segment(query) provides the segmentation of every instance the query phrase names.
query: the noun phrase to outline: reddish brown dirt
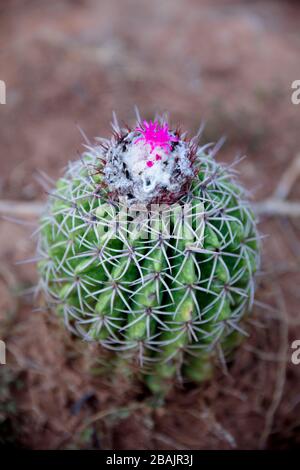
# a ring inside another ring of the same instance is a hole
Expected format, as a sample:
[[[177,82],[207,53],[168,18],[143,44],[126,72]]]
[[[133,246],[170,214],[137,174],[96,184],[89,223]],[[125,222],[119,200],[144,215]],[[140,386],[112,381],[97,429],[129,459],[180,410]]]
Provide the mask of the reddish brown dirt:
[[[218,159],[230,162],[239,152],[249,157],[240,164],[241,178],[258,200],[269,196],[276,187],[281,174],[300,150],[299,120],[300,107],[291,104],[291,83],[300,77],[300,6],[296,1],[190,0],[143,1],[137,0],[54,0],[50,2],[9,0],[1,2],[0,11],[0,78],[7,84],[7,104],[0,107],[0,137],[1,147],[0,198],[27,201],[44,199],[43,191],[34,180],[37,168],[57,178],[62,167],[80,151],[82,138],[76,127],[77,122],[91,139],[96,135],[108,135],[112,109],[124,120],[133,121],[133,107],[136,103],[148,119],[157,111],[169,110],[173,121],[182,123],[191,133],[196,131],[202,118],[206,121],[205,140],[214,140],[225,134],[229,138]],[[291,342],[300,337],[299,295],[300,221],[275,218],[262,221],[261,230],[269,235],[264,244],[264,273],[258,295],[259,300],[274,306],[278,312],[257,307],[250,327],[251,337],[238,351],[226,377],[220,370],[214,381],[200,388],[186,388],[173,391],[163,407],[155,407],[139,385],[131,386],[90,373],[99,354],[98,348],[73,339],[61,329],[52,315],[34,311],[34,299],[19,294],[37,281],[34,266],[16,266],[14,262],[34,254],[34,243],[29,237],[31,228],[0,221],[0,337],[7,337],[8,369],[13,377],[6,400],[14,403],[17,412],[2,411],[0,398],[0,420],[10,418],[17,445],[38,449],[52,448],[157,449],[289,448],[300,446],[300,366],[291,365]],[[291,198],[300,199],[300,184],[294,186]]]

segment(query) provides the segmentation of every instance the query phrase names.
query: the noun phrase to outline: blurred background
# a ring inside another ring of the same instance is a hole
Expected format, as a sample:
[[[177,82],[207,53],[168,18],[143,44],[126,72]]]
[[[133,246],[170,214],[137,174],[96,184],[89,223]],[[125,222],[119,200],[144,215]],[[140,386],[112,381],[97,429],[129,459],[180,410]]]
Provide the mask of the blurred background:
[[[300,338],[299,284],[300,280],[300,198],[299,171],[300,135],[299,131],[300,107],[291,103],[292,82],[300,78],[300,2],[284,0],[221,0],[2,0],[0,7],[0,79],[6,81],[7,103],[0,106],[0,210],[5,217],[0,220],[0,339],[5,340],[7,348],[7,365],[0,365],[0,443],[36,449],[85,448],[118,449],[221,449],[294,448],[300,444],[300,367],[291,363],[291,342]],[[258,301],[248,326],[251,336],[238,351],[226,375],[220,369],[214,381],[200,387],[179,388],[171,393],[163,407],[153,404],[138,384],[129,387],[99,375],[98,349],[73,338],[59,326],[54,315],[39,311],[31,292],[37,280],[34,264],[15,264],[34,255],[34,240],[30,235],[35,227],[39,206],[46,198],[43,188],[37,183],[39,170],[56,179],[67,162],[78,157],[83,147],[78,124],[91,140],[96,136],[109,136],[112,110],[116,111],[121,122],[133,123],[135,104],[139,107],[144,118],[151,119],[157,111],[169,111],[173,123],[179,123],[193,135],[203,119],[206,123],[202,142],[218,140],[224,134],[227,140],[217,159],[228,163],[238,155],[248,155],[239,165],[241,180],[253,194],[261,220],[260,231],[269,236],[264,239],[263,271],[259,277]],[[26,224],[12,223],[6,217],[26,220]]]

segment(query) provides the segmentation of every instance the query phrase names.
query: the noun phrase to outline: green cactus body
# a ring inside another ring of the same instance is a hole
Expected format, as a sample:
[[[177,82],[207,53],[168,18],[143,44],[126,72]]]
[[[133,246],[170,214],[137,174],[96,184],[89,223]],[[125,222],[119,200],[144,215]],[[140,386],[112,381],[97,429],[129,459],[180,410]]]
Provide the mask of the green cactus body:
[[[254,275],[259,266],[259,244],[255,218],[247,201],[245,191],[237,184],[234,169],[217,163],[207,147],[198,147],[192,142],[182,139],[178,131],[169,131],[165,123],[156,125],[153,141],[146,133],[148,122],[132,131],[118,129],[111,141],[102,141],[100,146],[89,147],[80,160],[70,165],[50,195],[47,210],[41,220],[38,251],[42,259],[38,267],[41,277],[40,284],[46,295],[47,300],[64,320],[67,327],[87,340],[96,341],[119,354],[128,367],[135,366],[153,391],[162,392],[176,379],[200,382],[211,376],[214,364],[220,353],[226,356],[240,343],[243,332],[240,322],[251,309],[255,289]],[[151,183],[154,153],[159,164],[174,165],[166,174],[157,170],[156,185]],[[150,177],[151,192],[138,187],[141,172],[144,179]],[[145,171],[138,160],[139,152],[146,152],[153,160],[144,162]],[[154,216],[150,207],[152,203],[164,204],[164,210]],[[187,212],[189,222],[180,228],[183,206]],[[135,225],[124,222],[124,207],[129,207],[129,218]],[[133,169],[128,162],[131,155],[138,163]],[[138,224],[131,214],[133,207],[139,215]],[[162,212],[168,222],[168,232],[161,216]],[[143,203],[143,209],[135,206]]]

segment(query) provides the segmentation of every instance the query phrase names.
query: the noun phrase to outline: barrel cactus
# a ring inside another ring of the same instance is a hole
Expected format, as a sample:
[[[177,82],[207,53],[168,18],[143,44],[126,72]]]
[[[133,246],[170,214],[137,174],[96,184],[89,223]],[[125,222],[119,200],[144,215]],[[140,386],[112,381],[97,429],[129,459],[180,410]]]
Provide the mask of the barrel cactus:
[[[198,136],[190,139],[177,128],[171,128],[164,117],[148,122],[138,118],[136,126],[121,128],[115,119],[113,126],[113,136],[109,139],[98,138],[94,144],[86,144],[86,149],[79,160],[71,163],[50,193],[47,208],[41,219],[38,245],[40,282],[48,304],[56,310],[71,331],[89,341],[95,341],[113,352],[125,369],[137,374],[155,392],[163,392],[175,381],[200,382],[210,377],[217,361],[226,362],[226,358],[240,342],[245,332],[241,322],[251,310],[255,287],[254,275],[259,266],[259,240],[255,218],[247,200],[247,192],[237,183],[234,165],[220,165],[214,160],[218,146],[200,145]]]

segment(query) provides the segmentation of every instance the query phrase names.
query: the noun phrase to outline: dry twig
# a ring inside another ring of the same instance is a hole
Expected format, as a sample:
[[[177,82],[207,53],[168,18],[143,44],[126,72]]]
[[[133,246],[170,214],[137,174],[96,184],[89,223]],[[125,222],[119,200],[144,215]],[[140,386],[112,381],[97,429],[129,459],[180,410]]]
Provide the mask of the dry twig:
[[[45,206],[43,203],[37,202],[26,202],[6,200],[0,200],[0,214],[6,216],[11,217],[32,218],[36,218],[41,215]]]
[[[300,201],[289,201],[285,200],[289,194],[293,186],[299,177],[300,175],[300,154],[298,154],[283,174],[272,196],[254,205],[254,208],[257,214],[276,216],[300,217]]]
[[[262,215],[281,216],[296,217],[300,217],[300,202],[287,201],[283,201],[279,199],[270,198],[258,203],[254,204],[254,209],[257,214]]]
[[[295,183],[300,175],[300,154],[298,154],[287,168],[283,174],[273,194],[273,199],[280,200],[286,199]]]
[[[259,448],[264,449],[269,436],[272,430],[275,414],[282,399],[286,376],[286,372],[287,364],[286,360],[283,360],[278,363],[275,386],[272,401],[266,413],[265,425],[259,441]],[[284,298],[279,283],[276,287],[279,308],[283,319],[280,324],[280,345],[278,353],[278,356],[285,358],[287,354],[289,346],[288,341],[288,331],[289,331],[287,319],[287,313]]]

